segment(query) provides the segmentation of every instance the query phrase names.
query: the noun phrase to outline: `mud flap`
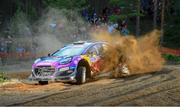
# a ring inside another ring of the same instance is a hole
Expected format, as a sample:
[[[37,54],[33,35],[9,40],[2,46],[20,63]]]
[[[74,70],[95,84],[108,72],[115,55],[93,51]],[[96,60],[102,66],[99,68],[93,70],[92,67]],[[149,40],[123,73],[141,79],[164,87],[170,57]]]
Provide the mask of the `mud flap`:
[[[128,65],[123,65],[121,70],[122,74],[126,75],[130,75],[130,72],[127,66]]]
[[[111,72],[111,76],[116,78],[117,77],[121,77],[130,75],[130,71],[127,66],[128,65],[124,64],[120,66],[119,66],[116,68]]]

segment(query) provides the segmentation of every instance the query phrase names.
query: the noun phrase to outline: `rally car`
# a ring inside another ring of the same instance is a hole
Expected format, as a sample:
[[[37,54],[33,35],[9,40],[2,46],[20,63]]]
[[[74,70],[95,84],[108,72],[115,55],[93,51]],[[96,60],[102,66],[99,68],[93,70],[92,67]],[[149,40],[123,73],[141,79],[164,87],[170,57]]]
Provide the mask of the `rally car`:
[[[103,46],[107,45],[107,43],[103,42],[91,42],[79,41],[72,44],[67,45],[53,53],[48,55],[49,56],[42,57],[35,60],[33,65],[32,66],[32,73],[30,77],[28,78],[30,79],[39,81],[40,84],[47,84],[49,80],[75,82],[78,84],[80,84],[85,83],[87,78],[91,78],[93,74],[97,73],[98,72],[101,70],[100,51],[101,50]]]
[[[48,54],[48,56],[43,57],[36,59],[33,65],[32,66],[32,73],[29,78],[29,79],[34,80],[36,80],[40,83],[38,84],[46,84],[51,80],[55,81],[70,82],[74,82],[78,84],[82,84],[86,82],[86,80],[101,71],[103,66],[102,66],[103,61],[101,57],[101,56],[104,46],[105,48],[108,44],[105,42],[91,42],[79,41],[65,46],[62,48],[51,54]]]

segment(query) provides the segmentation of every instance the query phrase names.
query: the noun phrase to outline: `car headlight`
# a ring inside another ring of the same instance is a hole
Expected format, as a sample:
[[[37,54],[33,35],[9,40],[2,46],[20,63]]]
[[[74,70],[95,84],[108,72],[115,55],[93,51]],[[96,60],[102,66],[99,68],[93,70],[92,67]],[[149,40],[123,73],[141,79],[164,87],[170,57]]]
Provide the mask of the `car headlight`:
[[[39,58],[35,60],[34,63],[36,63],[40,61],[42,59]]]
[[[60,71],[65,71],[69,70],[69,67],[63,67],[65,68],[60,68],[59,71],[62,72]]]
[[[60,60],[60,64],[67,64],[71,62],[72,58],[70,57],[68,58],[62,59]]]

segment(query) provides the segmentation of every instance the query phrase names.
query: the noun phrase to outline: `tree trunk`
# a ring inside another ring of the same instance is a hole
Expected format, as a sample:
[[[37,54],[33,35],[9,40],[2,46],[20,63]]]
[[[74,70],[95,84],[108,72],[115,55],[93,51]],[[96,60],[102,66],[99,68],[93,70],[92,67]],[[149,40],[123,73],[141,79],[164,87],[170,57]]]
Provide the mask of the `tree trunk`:
[[[157,27],[157,1],[159,0],[154,0],[154,10],[153,23],[153,28],[156,29]]]
[[[162,0],[162,4],[161,15],[161,42],[160,40],[161,44],[163,44],[163,40],[164,32],[164,23],[165,9],[165,0]]]
[[[138,1],[137,4],[137,11],[136,24],[136,36],[139,36],[140,34],[140,0],[136,0]]]

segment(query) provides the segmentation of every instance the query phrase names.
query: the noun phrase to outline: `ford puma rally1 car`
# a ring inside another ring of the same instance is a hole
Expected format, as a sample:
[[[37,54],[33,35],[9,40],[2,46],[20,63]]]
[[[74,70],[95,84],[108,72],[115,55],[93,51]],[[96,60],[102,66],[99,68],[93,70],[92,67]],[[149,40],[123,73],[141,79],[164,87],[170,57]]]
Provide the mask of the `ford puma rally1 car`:
[[[108,43],[104,42],[88,42],[81,41],[71,44],[67,45],[53,53],[47,56],[36,59],[33,65],[32,66],[32,73],[29,78],[29,79],[39,81],[39,84],[46,84],[51,80],[55,81],[70,82],[76,82],[77,84],[81,84],[86,82],[87,78],[91,78],[92,75],[100,71],[101,69],[101,60],[100,56],[102,47],[106,45]]]

